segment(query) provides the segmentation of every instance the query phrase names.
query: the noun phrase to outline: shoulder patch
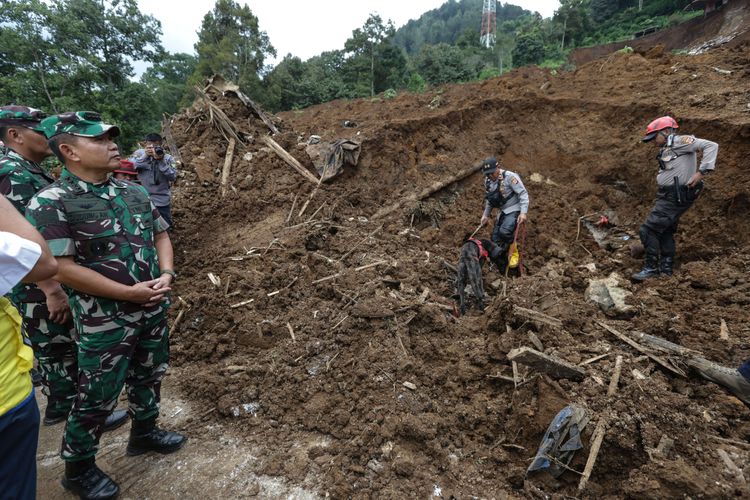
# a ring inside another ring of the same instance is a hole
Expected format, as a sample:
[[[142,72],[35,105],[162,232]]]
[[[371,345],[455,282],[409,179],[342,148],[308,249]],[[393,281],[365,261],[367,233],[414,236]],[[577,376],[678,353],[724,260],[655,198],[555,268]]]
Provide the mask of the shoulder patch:
[[[691,144],[695,141],[695,137],[687,135],[685,136],[681,136],[680,139],[680,143],[683,144],[687,145]]]
[[[517,177],[513,176],[511,179],[511,184],[518,184],[519,181]]]

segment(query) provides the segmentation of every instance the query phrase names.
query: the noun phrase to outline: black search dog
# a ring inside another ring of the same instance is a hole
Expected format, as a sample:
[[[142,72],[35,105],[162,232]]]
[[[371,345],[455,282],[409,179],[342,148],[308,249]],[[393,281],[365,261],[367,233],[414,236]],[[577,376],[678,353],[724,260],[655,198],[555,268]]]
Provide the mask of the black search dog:
[[[486,260],[496,253],[496,246],[491,240],[485,239],[476,239],[465,236],[461,250],[457,270],[457,276],[456,285],[459,298],[460,314],[464,315],[467,309],[465,297],[465,288],[468,281],[477,300],[479,309],[484,312],[485,303],[484,302],[485,298],[482,275],[482,266]]]

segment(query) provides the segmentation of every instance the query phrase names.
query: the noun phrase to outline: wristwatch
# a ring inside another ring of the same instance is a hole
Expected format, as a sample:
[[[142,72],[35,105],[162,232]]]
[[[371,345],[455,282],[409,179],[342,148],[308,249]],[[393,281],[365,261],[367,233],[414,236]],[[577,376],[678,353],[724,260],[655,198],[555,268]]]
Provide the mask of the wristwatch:
[[[174,282],[177,278],[177,275],[173,270],[169,269],[163,269],[159,271],[162,274],[167,274],[171,276]]]

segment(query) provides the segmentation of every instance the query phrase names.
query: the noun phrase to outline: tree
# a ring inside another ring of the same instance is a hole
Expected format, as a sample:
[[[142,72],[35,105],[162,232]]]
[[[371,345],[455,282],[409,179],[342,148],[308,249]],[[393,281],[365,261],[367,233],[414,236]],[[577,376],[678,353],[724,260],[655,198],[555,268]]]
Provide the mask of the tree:
[[[140,123],[152,123],[160,116],[148,87],[129,81],[133,74],[132,61],[158,61],[164,53],[160,42],[161,28],[158,20],[139,12],[135,0],[6,0],[0,12],[0,100],[4,103],[18,103],[56,112],[78,109],[100,110],[106,120],[114,120],[124,132],[118,142],[128,148],[142,132]]]
[[[350,67],[354,69],[355,74],[361,73],[361,69],[367,64],[369,76],[369,84],[370,96],[374,96],[376,85],[376,54],[388,56],[389,61],[380,61],[379,76],[386,81],[388,77],[383,78],[384,75],[390,75],[392,68],[386,67],[390,64],[399,65],[405,70],[405,58],[397,50],[390,50],[390,40],[396,31],[391,20],[384,24],[381,16],[371,13],[363,27],[354,30],[351,37],[345,42],[345,50],[350,54],[351,62]]]
[[[462,51],[457,47],[446,44],[439,44],[435,45],[427,45],[423,46],[415,61],[415,65],[420,75],[429,83],[433,85],[438,85],[450,82],[458,82],[470,80],[474,76],[474,71],[468,66]]]
[[[267,56],[276,56],[276,52],[265,32],[259,29],[258,19],[246,5],[242,6],[231,0],[217,0],[213,10],[204,16],[195,47],[198,58],[197,65],[190,82],[196,82],[215,74],[220,74],[227,79],[235,82],[247,93],[253,95],[260,91],[260,74]]]
[[[544,41],[538,29],[530,32],[519,35],[516,40],[516,45],[512,52],[513,58],[514,66],[518,67],[530,64],[539,64],[544,58]]]
[[[195,70],[197,59],[194,55],[182,53],[165,53],[162,58],[144,72],[141,78],[141,83],[145,85],[149,93],[154,99],[156,107],[154,111],[157,116],[161,116],[165,113],[173,113],[181,106],[185,106],[189,104],[191,93],[187,84],[188,80]]]

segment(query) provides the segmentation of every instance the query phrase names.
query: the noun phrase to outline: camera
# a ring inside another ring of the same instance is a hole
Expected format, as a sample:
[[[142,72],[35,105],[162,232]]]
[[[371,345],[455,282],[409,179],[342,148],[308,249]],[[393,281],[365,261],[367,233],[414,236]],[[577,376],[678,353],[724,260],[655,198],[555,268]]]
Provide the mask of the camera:
[[[164,151],[163,147],[159,146],[155,146],[154,148],[154,152],[157,157],[160,157],[164,156]]]

